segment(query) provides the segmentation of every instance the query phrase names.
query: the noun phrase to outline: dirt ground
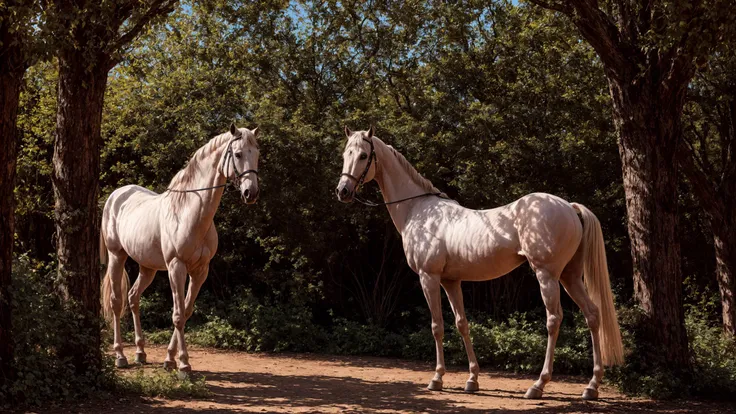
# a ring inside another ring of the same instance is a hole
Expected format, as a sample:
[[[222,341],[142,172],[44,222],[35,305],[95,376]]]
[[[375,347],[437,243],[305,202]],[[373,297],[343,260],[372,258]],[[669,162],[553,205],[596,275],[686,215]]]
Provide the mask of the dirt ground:
[[[170,400],[158,398],[116,397],[111,401],[96,401],[38,411],[65,413],[210,413],[233,412],[281,413],[288,412],[311,413],[324,412],[433,413],[456,412],[471,413],[522,412],[526,413],[657,412],[698,414],[736,412],[734,405],[692,401],[658,402],[627,397],[606,386],[601,388],[601,400],[594,402],[584,402],[579,397],[587,382],[586,378],[556,376],[547,387],[543,400],[525,400],[522,395],[534,380],[534,376],[482,371],[479,381],[481,390],[474,394],[463,393],[463,387],[468,375],[463,367],[451,367],[444,378],[445,391],[433,392],[424,389],[432,376],[434,364],[383,358],[288,354],[271,355],[231,352],[191,347],[190,362],[194,370],[204,375],[212,396],[205,399]],[[157,369],[164,359],[165,347],[153,347],[147,350],[150,364],[144,369]],[[134,348],[128,347],[127,352],[131,362]]]

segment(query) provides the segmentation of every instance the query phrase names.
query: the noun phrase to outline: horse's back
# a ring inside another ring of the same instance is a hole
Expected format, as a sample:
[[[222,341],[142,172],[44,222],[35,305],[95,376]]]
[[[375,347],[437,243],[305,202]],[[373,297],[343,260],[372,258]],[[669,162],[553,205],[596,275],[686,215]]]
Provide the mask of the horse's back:
[[[421,226],[415,225],[412,234],[404,234],[404,245],[410,265],[440,272],[443,278],[470,280],[488,280],[502,276],[520,265],[526,258],[531,264],[563,269],[578,248],[582,234],[582,226],[572,206],[560,197],[543,193],[532,193],[509,204],[492,209],[474,210],[454,204],[440,202],[423,209],[426,215]]]

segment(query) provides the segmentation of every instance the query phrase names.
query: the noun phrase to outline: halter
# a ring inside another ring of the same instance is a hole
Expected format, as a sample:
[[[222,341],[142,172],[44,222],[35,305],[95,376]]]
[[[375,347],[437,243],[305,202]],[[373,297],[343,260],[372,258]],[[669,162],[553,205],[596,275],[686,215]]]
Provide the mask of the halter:
[[[242,134],[241,135],[229,141],[225,155],[223,158],[223,164],[227,164],[227,159],[230,158],[231,163],[227,165],[228,169],[226,172],[227,173],[227,180],[225,184],[190,190],[178,190],[169,188],[165,191],[183,193],[196,192],[219,188],[227,187],[228,185],[232,185],[237,189],[241,182],[241,177],[247,174],[252,173],[258,176],[258,171],[253,169],[246,170],[241,173],[238,170],[234,160],[234,152],[232,148],[232,143],[239,140],[243,139]],[[235,177],[231,179],[230,177],[229,170],[230,165],[231,165],[235,173]]]
[[[440,192],[436,193],[426,193],[389,202],[381,202],[377,203],[372,201],[362,199],[357,193],[364,182],[366,176],[374,160],[377,165],[377,160],[372,139],[361,138],[365,141],[368,142],[371,148],[371,152],[366,166],[362,174],[357,178],[351,174],[347,173],[342,173],[341,176],[345,176],[353,180],[357,183],[354,193],[355,200],[369,207],[374,207],[395,204],[414,199],[429,196],[437,196],[441,198],[449,198]]]

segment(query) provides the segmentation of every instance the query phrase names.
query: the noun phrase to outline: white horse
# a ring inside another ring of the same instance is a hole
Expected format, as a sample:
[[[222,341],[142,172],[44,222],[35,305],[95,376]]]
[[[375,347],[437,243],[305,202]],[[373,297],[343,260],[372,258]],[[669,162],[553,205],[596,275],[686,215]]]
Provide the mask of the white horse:
[[[114,347],[117,367],[127,367],[127,360],[124,354],[120,326],[120,317],[127,298],[132,309],[137,350],[136,362],[145,364],[144,340],[140,322],[139,303],[142,292],[149,286],[158,270],[167,270],[173,297],[173,319],[174,330],[164,364],[167,369],[176,368],[174,358],[178,347],[179,370],[183,373],[191,372],[184,335],[184,326],[194,309],[194,301],[208,274],[209,264],[217,249],[218,239],[213,219],[229,179],[240,191],[243,199],[248,205],[256,202],[259,193],[257,174],[259,152],[257,144],[258,128],[250,130],[231,125],[230,131],[215,137],[197,151],[187,164],[172,180],[167,191],[160,194],[139,186],[131,185],[117,189],[109,197],[104,208],[101,228],[100,251],[102,263],[109,255],[109,261],[103,287],[103,310],[108,320],[112,320],[114,331]],[[133,258],[140,265],[140,273],[130,292],[126,295],[129,282],[123,266],[127,257]],[[189,290],[184,292],[187,273],[190,277]]]
[[[562,319],[559,281],[584,314],[592,336],[594,375],[581,396],[585,399],[596,399],[603,374],[603,365],[620,364],[623,360],[623,348],[610,285],[603,239],[600,224],[595,215],[582,205],[568,202],[556,196],[540,193],[529,194],[505,206],[488,210],[470,210],[447,198],[426,179],[421,176],[399,152],[373,135],[373,130],[352,132],[346,127],[347,142],[343,155],[344,161],[341,178],[336,191],[340,202],[351,202],[360,186],[375,179],[380,188],[391,218],[402,237],[405,254],[409,265],[419,276],[422,288],[431,312],[432,330],[436,345],[436,373],[427,388],[441,391],[445,366],[443,354],[443,327],[440,286],[444,288],[454,313],[456,325],[464,342],[469,361],[470,375],[465,388],[466,393],[477,391],[479,369],[471,342],[463,304],[461,281],[485,281],[503,276],[527,260],[536,274],[547,312],[548,341],[545,361],[540,377],[526,392],[525,398],[541,398],[545,386],[551,378],[555,345]]]

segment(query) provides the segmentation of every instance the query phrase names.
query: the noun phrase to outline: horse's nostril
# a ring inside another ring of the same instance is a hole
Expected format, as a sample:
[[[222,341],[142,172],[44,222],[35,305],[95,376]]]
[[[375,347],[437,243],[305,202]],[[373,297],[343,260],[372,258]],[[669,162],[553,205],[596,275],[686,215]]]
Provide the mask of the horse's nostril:
[[[347,188],[343,187],[340,191],[340,193],[339,193],[341,197],[345,197],[346,196],[348,192]]]
[[[250,198],[250,190],[248,189],[246,189],[243,194],[245,198]]]

